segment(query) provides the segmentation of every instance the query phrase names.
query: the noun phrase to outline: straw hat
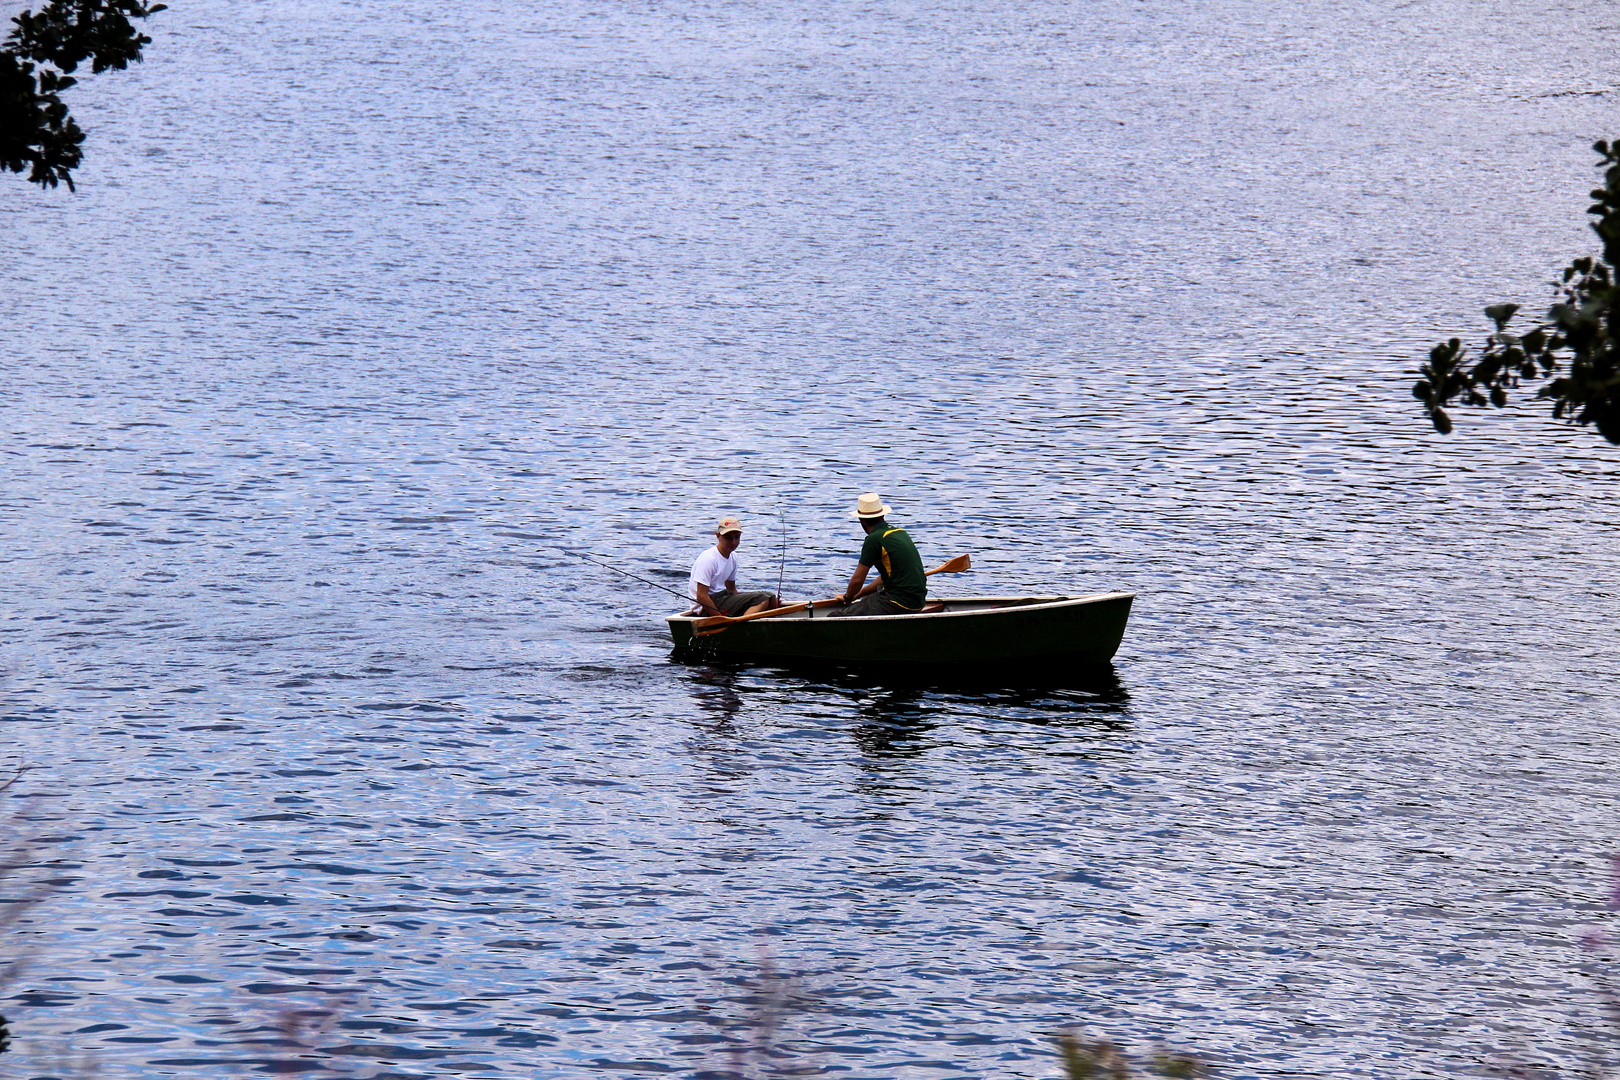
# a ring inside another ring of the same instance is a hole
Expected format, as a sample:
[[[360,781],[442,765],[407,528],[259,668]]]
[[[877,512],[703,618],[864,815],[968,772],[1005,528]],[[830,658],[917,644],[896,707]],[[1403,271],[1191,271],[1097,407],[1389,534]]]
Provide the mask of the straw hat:
[[[870,519],[886,517],[891,511],[891,507],[883,503],[880,496],[875,493],[867,493],[861,495],[858,500],[857,509],[851,516],[858,519]]]
[[[717,525],[715,532],[717,536],[724,535],[730,533],[742,533],[742,527],[740,521],[733,517],[727,517],[720,520]]]

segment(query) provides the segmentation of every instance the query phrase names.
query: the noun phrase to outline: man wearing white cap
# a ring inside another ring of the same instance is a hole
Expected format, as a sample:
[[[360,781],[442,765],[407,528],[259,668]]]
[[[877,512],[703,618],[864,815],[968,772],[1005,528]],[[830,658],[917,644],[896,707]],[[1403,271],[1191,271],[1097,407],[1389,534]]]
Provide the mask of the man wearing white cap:
[[[737,563],[734,554],[741,541],[741,524],[736,518],[726,517],[719,522],[716,529],[716,544],[701,554],[694,563],[690,579],[691,594],[697,601],[699,610],[706,615],[740,616],[770,610],[780,605],[777,597],[767,592],[736,592]]]
[[[920,611],[926,603],[926,577],[920,557],[910,537],[903,529],[889,526],[885,517],[891,510],[875,492],[860,495],[854,515],[866,533],[858,565],[841,600],[844,606],[829,613],[833,616],[853,616],[911,614]],[[879,568],[880,580],[862,588],[872,566]]]

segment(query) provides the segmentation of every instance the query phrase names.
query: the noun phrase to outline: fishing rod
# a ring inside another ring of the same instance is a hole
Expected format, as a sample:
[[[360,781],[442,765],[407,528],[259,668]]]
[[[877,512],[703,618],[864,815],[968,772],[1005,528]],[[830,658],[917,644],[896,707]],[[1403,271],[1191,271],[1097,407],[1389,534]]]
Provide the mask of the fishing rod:
[[[698,603],[693,598],[684,593],[625,570],[594,557],[566,549],[559,549],[572,556],[618,573],[677,596],[691,603]]]
[[[779,567],[779,576],[778,589],[775,595],[777,602],[781,603],[787,544],[785,507],[779,497],[778,504],[780,523],[781,556]]]

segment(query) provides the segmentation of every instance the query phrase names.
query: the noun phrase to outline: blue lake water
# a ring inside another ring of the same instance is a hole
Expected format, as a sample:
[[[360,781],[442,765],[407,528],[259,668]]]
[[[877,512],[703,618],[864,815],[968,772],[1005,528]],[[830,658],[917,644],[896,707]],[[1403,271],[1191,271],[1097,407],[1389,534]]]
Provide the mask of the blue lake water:
[[[0,182],[0,424],[0,763],[25,773],[7,792],[11,899],[50,890],[8,933],[12,1075],[198,1076],[563,1077],[780,1073],[885,1080],[1055,1077],[1050,1034],[1066,1024],[1142,1047],[1162,1038],[1241,1076],[1458,1076],[1524,1061],[1571,1071],[1612,1051],[1582,933],[1604,923],[1620,815],[1618,451],[1528,405],[1432,435],[1406,389],[1418,356],[1502,298],[1540,304],[1562,262],[1592,248],[1583,218],[1596,138],[1620,136],[1620,21],[1603,5],[1110,0],[1062,2],[475,4],[183,1],[151,20],[147,62],[70,92],[89,141],[78,194]],[[976,569],[936,593],[1138,592],[1113,671],[1066,690],[988,692],[672,663],[662,617],[677,601],[570,557],[587,550],[677,588],[718,515],[744,517],[743,585],[820,597],[848,578],[860,536],[846,514],[860,491],[882,491],[931,564],[971,551]]]

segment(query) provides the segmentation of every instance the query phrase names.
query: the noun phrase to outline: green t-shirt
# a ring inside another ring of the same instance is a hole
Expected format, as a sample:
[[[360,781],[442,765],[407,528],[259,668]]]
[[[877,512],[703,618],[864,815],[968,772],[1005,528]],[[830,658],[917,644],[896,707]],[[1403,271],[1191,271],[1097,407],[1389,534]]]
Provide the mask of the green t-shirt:
[[[884,589],[894,601],[909,608],[920,609],[926,602],[926,578],[920,557],[911,539],[903,529],[885,526],[875,529],[866,535],[859,560],[861,564],[869,567],[876,566],[881,576]]]

